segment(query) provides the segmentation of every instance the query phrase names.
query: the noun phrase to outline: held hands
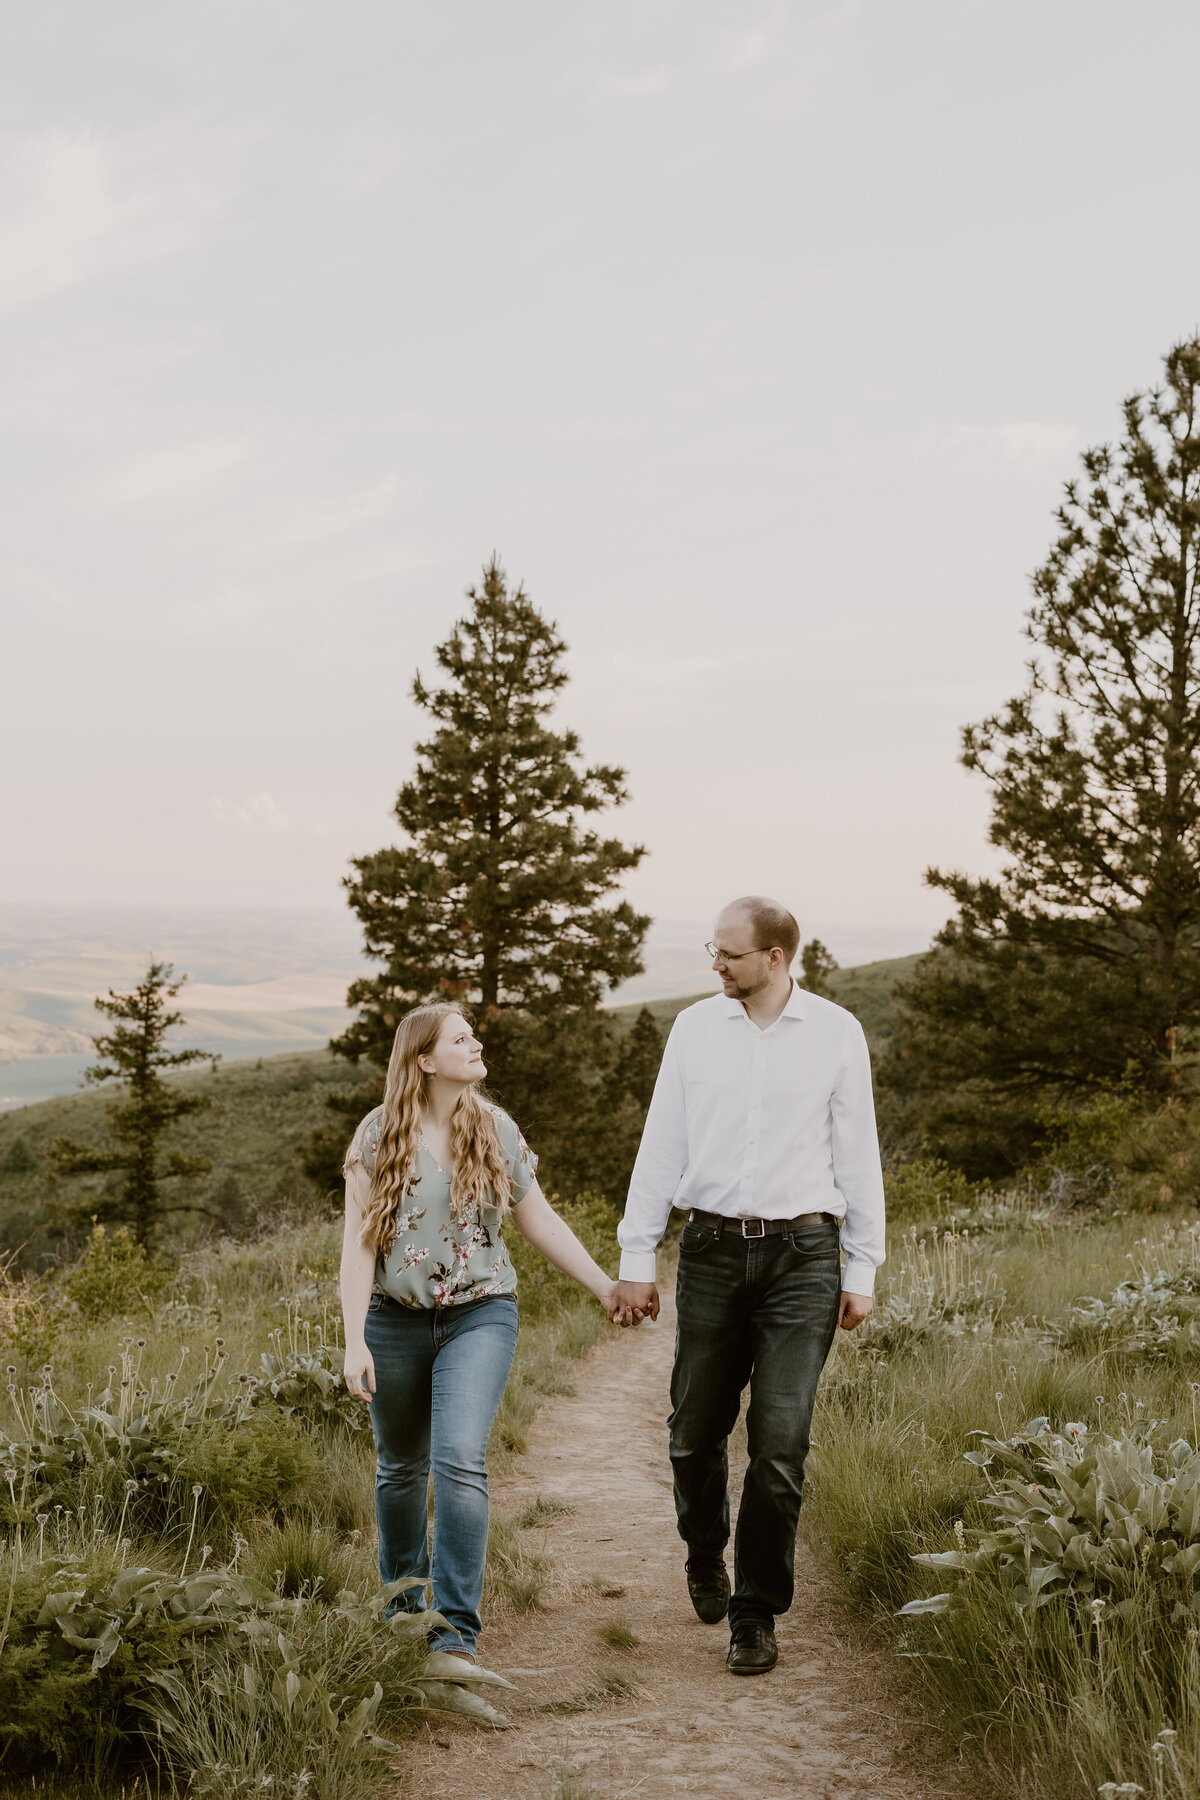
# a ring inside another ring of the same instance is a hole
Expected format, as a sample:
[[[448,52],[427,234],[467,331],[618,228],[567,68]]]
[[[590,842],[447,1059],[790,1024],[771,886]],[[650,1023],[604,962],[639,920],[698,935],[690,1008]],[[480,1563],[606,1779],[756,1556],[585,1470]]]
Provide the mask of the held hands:
[[[361,1342],[355,1345],[347,1345],[344,1360],[344,1375],[348,1392],[354,1398],[369,1404],[375,1392],[376,1384],[373,1359],[365,1344]]]
[[[656,1284],[619,1281],[611,1287],[602,1302],[610,1322],[623,1326],[638,1325],[644,1317],[657,1321],[660,1305]]]
[[[865,1320],[873,1310],[873,1298],[843,1291],[840,1298],[838,1326],[845,1330],[853,1330]]]

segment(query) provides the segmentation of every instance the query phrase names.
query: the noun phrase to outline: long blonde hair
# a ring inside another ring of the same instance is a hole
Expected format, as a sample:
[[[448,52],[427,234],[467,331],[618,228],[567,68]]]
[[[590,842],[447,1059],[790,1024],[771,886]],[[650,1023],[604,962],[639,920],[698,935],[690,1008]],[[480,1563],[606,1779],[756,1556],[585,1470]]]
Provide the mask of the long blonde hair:
[[[361,1228],[361,1243],[386,1257],[395,1241],[399,1212],[412,1183],[429,1078],[420,1066],[419,1057],[432,1053],[446,1019],[457,1014],[471,1021],[461,1006],[441,1002],[418,1007],[404,1017],[397,1028],[388,1067],[378,1147],[368,1203]],[[450,1202],[453,1218],[460,1219],[475,1205],[492,1205],[503,1216],[509,1211],[513,1188],[492,1110],[475,1087],[465,1087],[450,1119],[453,1168]]]

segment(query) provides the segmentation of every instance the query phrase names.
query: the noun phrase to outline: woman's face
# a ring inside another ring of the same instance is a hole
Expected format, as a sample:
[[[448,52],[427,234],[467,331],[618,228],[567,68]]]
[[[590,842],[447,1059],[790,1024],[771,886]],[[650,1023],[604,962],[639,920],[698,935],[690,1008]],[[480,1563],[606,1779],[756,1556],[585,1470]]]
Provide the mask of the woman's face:
[[[487,1073],[481,1054],[481,1045],[464,1019],[459,1014],[451,1014],[444,1019],[437,1039],[431,1051],[420,1058],[420,1065],[426,1074],[466,1085],[481,1080]]]

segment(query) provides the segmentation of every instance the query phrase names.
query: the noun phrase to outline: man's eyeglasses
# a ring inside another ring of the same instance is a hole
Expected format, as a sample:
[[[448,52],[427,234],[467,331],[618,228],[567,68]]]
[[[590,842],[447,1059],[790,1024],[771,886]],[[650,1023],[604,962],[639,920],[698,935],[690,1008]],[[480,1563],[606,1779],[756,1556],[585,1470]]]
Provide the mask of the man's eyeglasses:
[[[710,942],[705,944],[704,948],[712,960],[728,964],[743,959],[749,955],[761,953],[761,947],[741,953],[729,953]]]

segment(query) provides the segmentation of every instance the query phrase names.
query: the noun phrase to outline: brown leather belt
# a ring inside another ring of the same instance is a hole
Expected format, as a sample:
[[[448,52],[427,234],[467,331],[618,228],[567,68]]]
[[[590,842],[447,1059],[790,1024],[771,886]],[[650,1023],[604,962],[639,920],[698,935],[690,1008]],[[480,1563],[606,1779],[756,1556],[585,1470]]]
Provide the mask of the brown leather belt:
[[[812,1212],[786,1219],[731,1218],[692,1207],[688,1213],[689,1222],[698,1222],[713,1229],[719,1234],[726,1229],[740,1227],[742,1238],[755,1239],[768,1236],[789,1234],[796,1229],[825,1224],[839,1225],[837,1217],[826,1212]]]

